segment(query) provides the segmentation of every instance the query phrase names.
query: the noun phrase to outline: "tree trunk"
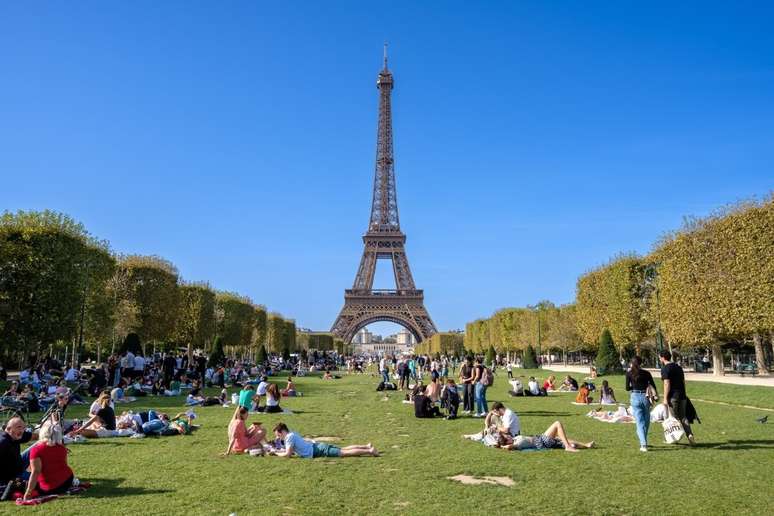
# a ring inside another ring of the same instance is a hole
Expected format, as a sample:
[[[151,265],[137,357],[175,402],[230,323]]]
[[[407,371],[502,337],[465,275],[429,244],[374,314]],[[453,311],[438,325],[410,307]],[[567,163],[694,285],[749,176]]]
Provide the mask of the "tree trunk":
[[[722,346],[718,343],[714,343],[712,346],[713,370],[713,376],[724,376],[724,369],[722,351]]]
[[[753,337],[755,351],[756,363],[758,374],[764,376],[768,376],[769,372],[766,364],[766,360],[764,348],[763,343],[763,337],[760,333],[756,333]]]

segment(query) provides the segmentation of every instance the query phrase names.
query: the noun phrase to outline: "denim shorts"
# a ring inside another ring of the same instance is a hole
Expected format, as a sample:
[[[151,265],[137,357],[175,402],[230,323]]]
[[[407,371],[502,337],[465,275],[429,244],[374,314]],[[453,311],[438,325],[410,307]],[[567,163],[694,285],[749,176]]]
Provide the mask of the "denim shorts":
[[[313,458],[324,457],[341,457],[341,449],[335,446],[328,443],[316,442],[313,445]]]

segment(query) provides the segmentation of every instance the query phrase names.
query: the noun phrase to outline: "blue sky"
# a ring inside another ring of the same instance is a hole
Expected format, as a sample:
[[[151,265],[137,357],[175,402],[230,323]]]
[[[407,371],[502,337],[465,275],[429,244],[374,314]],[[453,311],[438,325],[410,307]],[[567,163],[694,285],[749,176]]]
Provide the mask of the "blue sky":
[[[0,209],[54,209],[70,214],[121,253],[159,254],[175,263],[187,280],[209,280],[215,288],[238,291],[312,329],[329,328],[354,278],[369,214],[375,146],[377,75],[385,39],[396,84],[393,99],[397,183],[400,214],[412,270],[438,328],[451,330],[500,308],[549,299],[561,304],[573,300],[577,275],[622,251],[647,252],[660,234],[680,226],[684,216],[703,215],[727,203],[764,194],[774,188],[774,12],[771,2],[682,2],[678,3],[588,2],[163,2],[3,2],[0,10]]]

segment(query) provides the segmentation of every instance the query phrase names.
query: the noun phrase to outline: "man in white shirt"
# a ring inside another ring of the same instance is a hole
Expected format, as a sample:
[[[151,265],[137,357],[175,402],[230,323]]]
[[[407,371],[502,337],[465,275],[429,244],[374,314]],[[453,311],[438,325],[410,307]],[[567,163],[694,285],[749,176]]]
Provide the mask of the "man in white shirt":
[[[134,366],[135,376],[139,376],[141,377],[144,373],[146,363],[146,359],[141,355],[137,355],[134,359]]]
[[[528,386],[530,393],[534,396],[538,396],[541,394],[540,389],[540,387],[538,383],[534,377],[530,377],[528,384]]]
[[[127,350],[121,362],[122,364],[122,376],[132,378],[134,374],[134,369],[135,357],[132,352]]]
[[[507,434],[512,437],[520,435],[520,421],[517,414],[504,406],[501,402],[495,402],[492,407],[493,411],[500,415],[501,419],[501,426],[497,428],[499,432],[503,434]]]

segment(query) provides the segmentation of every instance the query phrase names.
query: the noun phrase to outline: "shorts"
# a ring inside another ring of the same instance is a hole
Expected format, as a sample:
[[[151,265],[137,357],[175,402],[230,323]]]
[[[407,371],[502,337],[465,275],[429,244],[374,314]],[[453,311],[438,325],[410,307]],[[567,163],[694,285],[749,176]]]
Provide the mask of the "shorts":
[[[542,434],[537,436],[535,440],[535,449],[564,449],[564,444],[560,441],[554,438]]]
[[[96,430],[97,436],[100,438],[105,438],[116,437],[119,433],[115,430],[110,430],[102,428]]]
[[[313,458],[324,457],[341,457],[341,449],[335,446],[328,443],[316,442],[313,445]]]

